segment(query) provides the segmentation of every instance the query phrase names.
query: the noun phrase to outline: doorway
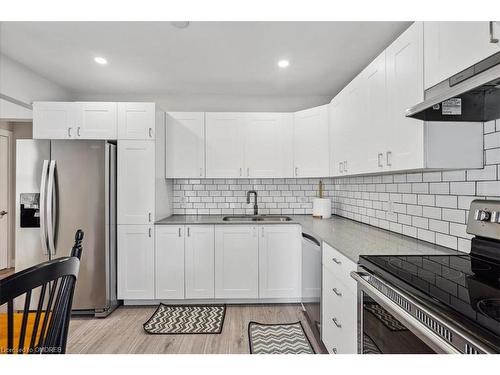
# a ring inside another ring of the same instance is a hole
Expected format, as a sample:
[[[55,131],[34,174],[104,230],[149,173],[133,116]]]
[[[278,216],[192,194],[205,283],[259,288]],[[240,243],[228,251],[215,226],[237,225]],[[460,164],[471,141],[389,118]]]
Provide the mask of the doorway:
[[[0,270],[2,270],[10,267],[10,256],[9,256],[11,245],[11,227],[10,222],[11,218],[10,207],[10,191],[11,183],[10,179],[11,175],[10,171],[11,165],[11,146],[12,132],[0,128]]]

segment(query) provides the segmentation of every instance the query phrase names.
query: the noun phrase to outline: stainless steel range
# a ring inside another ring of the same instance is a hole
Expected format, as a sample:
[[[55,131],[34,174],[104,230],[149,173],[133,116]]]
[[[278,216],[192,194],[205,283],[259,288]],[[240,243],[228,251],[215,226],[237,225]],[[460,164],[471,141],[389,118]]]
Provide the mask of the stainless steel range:
[[[358,352],[363,354],[376,353],[500,353],[500,201],[484,200],[474,200],[471,204],[468,221],[467,232],[473,235],[470,254],[394,256],[360,256],[358,271],[351,274],[358,284]]]

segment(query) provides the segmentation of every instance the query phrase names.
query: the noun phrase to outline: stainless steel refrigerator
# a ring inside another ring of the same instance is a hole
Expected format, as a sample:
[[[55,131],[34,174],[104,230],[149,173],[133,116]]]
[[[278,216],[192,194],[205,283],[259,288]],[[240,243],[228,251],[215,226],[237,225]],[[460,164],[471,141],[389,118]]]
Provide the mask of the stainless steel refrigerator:
[[[74,242],[74,236],[77,229],[82,229],[85,233],[81,263],[73,303],[73,312],[94,314],[98,316],[106,316],[117,306],[116,291],[116,146],[106,141],[18,140],[16,147],[16,231],[15,270],[18,271],[47,260],[69,255]]]

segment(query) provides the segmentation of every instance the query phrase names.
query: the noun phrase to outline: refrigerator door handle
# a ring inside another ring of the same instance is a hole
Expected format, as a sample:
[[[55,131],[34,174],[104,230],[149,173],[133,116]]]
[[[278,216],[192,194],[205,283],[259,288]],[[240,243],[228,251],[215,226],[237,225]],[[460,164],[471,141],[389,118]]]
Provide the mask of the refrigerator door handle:
[[[46,193],[47,177],[49,164],[49,160],[44,160],[42,168],[40,188],[39,210],[40,218],[40,238],[44,254],[48,254],[47,236],[46,221]]]
[[[55,185],[55,181],[56,161],[52,159],[50,162],[48,178],[47,191],[47,235],[49,251],[49,260],[51,255],[55,255],[55,213],[57,212],[57,208],[56,203],[57,201]]]

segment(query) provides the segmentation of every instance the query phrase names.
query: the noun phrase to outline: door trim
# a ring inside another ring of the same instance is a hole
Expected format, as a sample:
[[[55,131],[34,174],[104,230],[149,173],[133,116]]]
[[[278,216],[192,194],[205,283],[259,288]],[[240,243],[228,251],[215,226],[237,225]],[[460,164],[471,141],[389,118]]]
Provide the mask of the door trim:
[[[8,160],[7,165],[7,209],[9,213],[7,218],[8,222],[7,239],[7,268],[14,267],[14,254],[12,244],[13,246],[13,236],[14,228],[13,226],[15,222],[12,218],[12,215],[15,211],[14,196],[12,186],[14,172],[13,167],[13,132],[8,130],[0,129],[0,136],[4,136],[7,137],[7,141],[8,147],[7,156]]]

